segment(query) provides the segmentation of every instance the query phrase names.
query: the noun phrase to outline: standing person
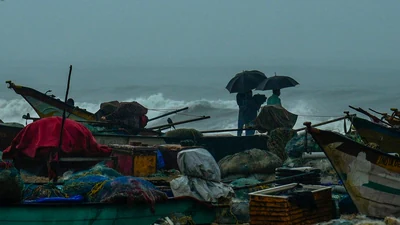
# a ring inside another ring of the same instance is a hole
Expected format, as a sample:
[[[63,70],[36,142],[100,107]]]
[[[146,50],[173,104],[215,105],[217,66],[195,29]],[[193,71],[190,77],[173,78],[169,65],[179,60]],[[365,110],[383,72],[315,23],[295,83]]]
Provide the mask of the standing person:
[[[275,89],[274,91],[273,89],[273,94],[269,97],[267,101],[267,105],[277,105],[281,106],[281,99],[279,98],[280,94],[280,89]]]
[[[244,120],[245,128],[254,128],[254,122],[257,117],[258,112],[261,107],[262,104],[265,103],[266,99],[265,95],[255,94],[257,95],[252,96],[248,103],[247,107],[244,113]],[[246,136],[254,135],[255,133],[255,129],[248,129],[250,130],[246,130]]]
[[[245,93],[238,93],[236,96],[236,100],[238,107],[239,105],[238,122],[238,127],[237,136],[241,136],[243,131],[243,127],[245,124],[245,117],[249,102],[251,101],[252,97],[252,92],[251,90]]]

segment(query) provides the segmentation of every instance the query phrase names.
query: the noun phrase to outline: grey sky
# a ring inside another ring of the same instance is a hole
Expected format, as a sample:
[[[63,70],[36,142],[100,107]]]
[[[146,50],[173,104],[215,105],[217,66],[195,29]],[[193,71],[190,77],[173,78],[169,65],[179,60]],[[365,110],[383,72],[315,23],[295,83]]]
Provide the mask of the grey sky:
[[[396,0],[253,0],[201,0],[196,1],[150,0],[145,1],[125,0],[63,0],[5,0],[0,2],[0,61],[10,63],[25,61],[49,61],[63,63],[87,62],[92,63],[128,63],[153,65],[220,64],[228,65],[240,63],[263,64],[269,61],[290,60],[294,62],[304,60],[316,61],[343,60],[365,61],[376,60],[394,63],[399,63],[400,17],[400,1]]]

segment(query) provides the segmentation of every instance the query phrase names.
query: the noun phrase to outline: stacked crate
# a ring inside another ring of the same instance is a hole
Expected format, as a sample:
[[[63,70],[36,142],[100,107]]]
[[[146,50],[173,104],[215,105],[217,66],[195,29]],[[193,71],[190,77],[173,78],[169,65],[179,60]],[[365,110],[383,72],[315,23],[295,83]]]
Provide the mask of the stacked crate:
[[[112,149],[112,157],[118,157],[118,164],[111,162],[106,165],[116,170],[125,176],[146,177],[149,175],[156,173],[157,165],[157,147],[146,146],[120,145],[112,144],[114,145],[109,145]]]
[[[298,188],[298,184],[294,183],[249,193],[250,199],[250,224],[274,225],[279,224],[285,225],[300,224],[313,224],[331,220],[333,216],[333,203],[332,199],[331,188],[317,185],[300,185],[306,190],[310,190],[312,194],[312,197],[315,202],[316,208],[313,209],[308,207],[301,207],[294,202],[290,200],[288,195],[282,194],[292,189]]]

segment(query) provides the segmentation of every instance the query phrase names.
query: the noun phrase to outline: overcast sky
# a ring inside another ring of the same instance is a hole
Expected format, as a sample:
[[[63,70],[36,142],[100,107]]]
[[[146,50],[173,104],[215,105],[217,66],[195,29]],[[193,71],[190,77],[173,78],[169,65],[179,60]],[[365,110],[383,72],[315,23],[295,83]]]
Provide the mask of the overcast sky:
[[[394,0],[214,0],[181,0],[144,0],[140,1],[130,0],[5,0],[0,2],[0,63],[17,63],[33,61],[59,62],[118,63],[156,65],[230,65],[243,63],[262,64],[269,61],[298,61],[307,60],[317,62],[337,60],[372,61],[399,63],[400,19],[400,0]]]

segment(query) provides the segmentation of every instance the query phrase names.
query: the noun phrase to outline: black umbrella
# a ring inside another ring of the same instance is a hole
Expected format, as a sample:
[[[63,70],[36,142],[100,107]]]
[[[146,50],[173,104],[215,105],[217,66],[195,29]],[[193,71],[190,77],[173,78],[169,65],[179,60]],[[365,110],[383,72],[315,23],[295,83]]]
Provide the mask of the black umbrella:
[[[227,90],[231,93],[243,93],[251,90],[257,87],[260,83],[261,82],[267,78],[264,73],[261,72],[257,70],[253,70],[249,71],[244,71],[235,75],[229,82],[226,87]]]
[[[281,89],[289,87],[293,87],[299,84],[299,83],[292,78],[287,76],[277,76],[275,73],[275,76],[270,77],[261,82],[257,87],[256,90],[268,90]]]

